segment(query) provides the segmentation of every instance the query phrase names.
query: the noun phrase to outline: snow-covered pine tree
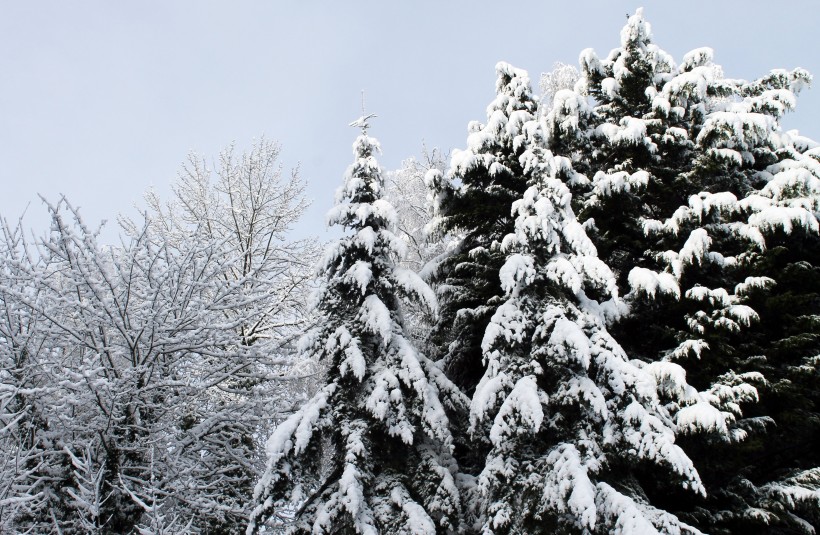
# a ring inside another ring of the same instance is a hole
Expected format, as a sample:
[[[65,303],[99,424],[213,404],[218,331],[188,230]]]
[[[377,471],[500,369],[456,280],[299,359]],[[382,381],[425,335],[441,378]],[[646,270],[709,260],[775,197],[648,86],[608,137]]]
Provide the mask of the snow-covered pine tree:
[[[671,56],[652,43],[650,27],[639,10],[621,31],[621,45],[601,61],[591,49],[581,52],[582,77],[574,92],[564,91],[555,96],[557,104],[547,116],[550,149],[573,158],[573,164],[592,179],[588,182],[577,180],[573,184],[581,220],[596,231],[590,234],[602,259],[615,270],[621,294],[629,294],[633,312],[612,330],[629,354],[652,361],[682,343],[678,351],[699,355],[710,342],[717,353],[719,344],[725,345],[724,332],[709,341],[692,333],[687,317],[703,307],[686,299],[686,289],[698,285],[714,288],[725,282],[721,256],[712,254],[703,240],[719,239],[724,236],[707,236],[699,221],[687,228],[677,228],[665,235],[647,232],[646,221],[669,217],[693,195],[704,190],[723,191],[728,181],[723,177],[692,179],[693,162],[699,155],[696,139],[709,112],[728,101],[734,87],[720,77],[721,69],[711,62],[711,50],[701,48],[687,55],[679,68]],[[727,368],[715,358],[707,361],[715,364],[700,382],[704,388]],[[747,192],[751,185],[735,183],[735,195]],[[673,251],[677,268],[666,270]],[[587,106],[587,96],[592,97],[592,106]],[[711,215],[720,217],[720,211],[714,210]],[[729,246],[722,250],[729,256]]]
[[[455,239],[449,251],[429,264],[425,271],[433,277],[441,308],[438,322],[431,340],[442,352],[437,358],[443,360],[447,375],[468,394],[474,389],[483,372],[480,345],[484,330],[503,296],[497,273],[505,258],[499,249],[500,242],[514,227],[509,208],[523,193],[527,187],[519,157],[525,151],[523,126],[535,117],[537,101],[532,94],[527,73],[502,62],[497,64],[496,96],[487,109],[487,125],[470,122],[467,150],[453,150],[450,169],[446,177],[434,170],[426,177],[436,196],[436,217],[428,227],[431,233],[450,233]]]
[[[710,388],[717,403],[735,415],[707,430],[678,425],[681,431],[710,431],[711,438],[695,437],[682,444],[698,465],[711,498],[708,504],[683,504],[679,496],[670,497],[669,506],[698,509],[698,522],[707,529],[741,529],[725,522],[757,518],[763,523],[789,518],[789,499],[800,508],[816,498],[817,474],[804,477],[802,491],[793,486],[768,510],[753,505],[747,490],[764,481],[763,473],[782,479],[817,465],[816,461],[789,459],[773,471],[756,469],[761,457],[759,438],[744,445],[719,445],[723,437],[741,438],[776,414],[765,406],[745,407],[749,419],[739,420],[741,403],[756,401],[763,370],[770,382],[801,369],[816,377],[816,366],[800,360],[811,354],[811,306],[805,307],[801,327],[796,327],[807,350],[798,359],[772,360],[777,349],[772,328],[755,323],[761,311],[747,305],[765,306],[781,291],[775,286],[768,301],[763,290],[778,281],[779,273],[767,271],[767,245],[785,246],[795,253],[790,260],[811,262],[811,247],[797,244],[816,239],[816,198],[811,158],[797,156],[809,148],[805,139],[794,142],[778,128],[781,115],[795,106],[795,93],[811,79],[805,71],[775,71],[754,83],[724,79],[708,48],[688,53],[679,66],[652,42],[650,29],[639,10],[621,31],[621,45],[602,61],[590,49],[581,53],[582,80],[573,92],[560,92],[547,120],[552,150],[574,157],[576,165],[592,178],[582,204],[581,218],[596,225],[599,233],[591,235],[603,259],[615,268],[621,292],[627,292],[632,311],[611,330],[629,353],[647,360],[677,360],[687,369],[689,381],[702,388]],[[809,382],[791,390],[801,408],[816,407]],[[802,452],[812,432],[788,433]],[[771,313],[766,320],[778,324],[782,320]],[[757,474],[756,484],[742,474]],[[768,455],[785,459],[770,447]],[[747,449],[757,454],[740,455]]]
[[[653,94],[659,93],[665,81],[669,80],[675,67],[672,58],[651,42],[650,28],[638,10],[621,32],[621,47],[614,49],[606,59],[600,60],[590,48],[580,54],[581,78],[574,91],[563,90],[556,93],[553,106],[546,117],[550,148],[554,153],[572,157],[575,169],[590,178],[572,184],[574,190],[584,194],[575,199],[583,220],[604,221],[598,225],[599,233],[591,235],[601,255],[615,271],[622,289],[626,288],[629,269],[647,248],[640,220],[653,214],[667,214],[686,201],[687,194],[674,182],[687,157],[692,144],[677,115],[665,116],[653,108]],[[650,195],[654,203],[643,202]]]
[[[708,221],[703,207],[720,206],[724,221],[704,225],[711,235],[737,234],[754,237],[753,245],[739,255],[729,274],[739,281],[731,294],[696,286],[687,292],[687,297],[720,302],[711,315],[695,317],[704,330],[736,329],[721,313],[745,306],[735,304],[739,296],[747,302],[748,317],[760,320],[745,329],[742,343],[726,359],[729,370],[762,373],[765,380],[758,387],[759,401],[745,409],[745,422],[765,424],[762,431],[751,426],[751,438],[739,444],[711,444],[688,439],[686,447],[702,472],[711,474],[705,481],[712,498],[696,508],[692,516],[712,533],[733,533],[743,530],[772,533],[792,532],[812,533],[820,527],[820,459],[816,446],[820,437],[820,381],[819,288],[816,283],[820,269],[820,152],[816,143],[793,132],[784,133],[775,128],[769,142],[779,161],[759,171],[751,164],[745,171],[757,188],[741,199],[725,194],[702,193],[676,212],[679,222],[665,222],[663,226],[699,219]],[[746,112],[740,107],[728,121],[742,121]],[[698,364],[681,363],[694,370]]]
[[[565,182],[571,175],[566,165],[532,143],[522,158],[532,185],[513,206],[516,230],[505,238],[500,248],[508,255],[499,273],[506,299],[495,311],[482,340],[486,371],[471,400],[472,433],[488,435],[492,448],[472,494],[478,520],[475,529],[485,534],[530,533],[700,533],[675,517],[649,503],[634,472],[650,470],[662,481],[670,481],[692,492],[704,492],[692,462],[675,443],[675,423],[659,399],[660,390],[670,396],[700,402],[700,409],[689,413],[689,417],[700,422],[720,414],[685,381],[683,370],[673,363],[632,361],[606,330],[606,319],[621,308],[614,274],[601,260],[571,208],[571,194]],[[589,295],[608,298],[599,302]]]
[[[749,267],[752,276],[773,278],[774,284],[768,291],[751,294],[748,304],[759,314],[760,320],[749,334],[749,354],[766,356],[754,359],[767,381],[759,388],[760,402],[747,410],[747,415],[773,419],[774,424],[727,455],[738,474],[707,519],[716,518],[726,534],[744,529],[772,533],[788,532],[813,533],[820,529],[820,434],[820,237],[816,226],[812,229],[798,224],[785,227],[770,220],[763,232],[766,238],[766,249],[754,257]],[[766,182],[760,191],[761,198],[772,200],[772,206],[787,210],[801,205],[812,210],[817,220],[820,207],[820,145],[791,132],[782,136],[785,145],[777,151],[781,161],[771,166],[758,177]],[[727,473],[727,466],[714,462],[717,473]],[[770,219],[759,213],[755,219],[762,222]],[[779,210],[765,210],[777,218]],[[705,461],[713,459],[704,454]]]
[[[330,246],[320,267],[325,280],[318,294],[319,325],[301,341],[301,351],[326,362],[326,383],[303,408],[278,426],[268,442],[268,466],[255,491],[255,506],[247,532],[254,533],[273,517],[288,524],[290,533],[449,533],[458,530],[461,505],[456,483],[457,467],[450,453],[452,439],[444,404],[467,404],[458,390],[447,381],[439,368],[414,348],[403,329],[400,296],[418,299],[436,308],[434,292],[412,271],[396,266],[404,244],[392,231],[396,211],[383,198],[384,182],[374,154],[380,149],[377,141],[366,134],[367,122],[361,121],[362,133],[354,143],[355,162],[347,169],[344,185],[338,190],[335,207],[328,214],[328,223],[353,231]]]

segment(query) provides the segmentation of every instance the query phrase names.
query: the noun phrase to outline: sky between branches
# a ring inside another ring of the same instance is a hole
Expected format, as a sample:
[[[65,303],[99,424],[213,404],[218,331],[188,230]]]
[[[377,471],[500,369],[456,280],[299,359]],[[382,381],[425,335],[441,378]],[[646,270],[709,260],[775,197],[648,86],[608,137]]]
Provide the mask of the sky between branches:
[[[468,121],[485,119],[484,109],[494,96],[495,65],[500,59],[529,71],[535,89],[541,72],[551,70],[555,61],[576,64],[580,50],[592,46],[602,57],[619,44],[619,30],[640,3],[623,1],[517,2],[515,12],[498,1],[264,1],[158,0],[125,2],[40,0],[0,4],[0,215],[12,221],[27,209],[25,225],[42,233],[48,220],[38,193],[52,200],[65,193],[92,226],[107,218],[103,239],[115,242],[117,212],[132,214],[149,186],[167,198],[179,167],[191,149],[210,159],[232,142],[244,150],[260,135],[283,143],[282,160],[287,168],[300,164],[313,205],[294,233],[325,237],[324,215],[352,155],[350,146],[358,132],[346,125],[361,114],[361,90],[365,90],[367,111],[379,114],[370,128],[385,149],[380,161],[388,170],[399,166],[403,158],[419,154],[423,145],[445,149],[464,147]],[[817,53],[820,12],[812,0],[794,1],[782,6],[763,0],[645,2],[645,16],[652,25],[654,41],[678,60],[691,49],[709,45],[729,78],[756,78],[775,68],[805,67],[816,76],[815,87],[799,95],[797,112],[788,115],[783,124],[815,139],[820,138],[820,57]]]

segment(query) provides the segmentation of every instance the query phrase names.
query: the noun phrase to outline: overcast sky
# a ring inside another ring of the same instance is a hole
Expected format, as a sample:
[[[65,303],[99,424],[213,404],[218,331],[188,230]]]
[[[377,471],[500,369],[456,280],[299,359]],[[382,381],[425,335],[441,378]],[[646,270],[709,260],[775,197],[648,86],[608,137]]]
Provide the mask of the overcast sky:
[[[88,224],[108,220],[106,238],[113,241],[117,212],[129,212],[149,186],[166,195],[186,154],[192,150],[212,159],[231,141],[244,149],[261,136],[281,141],[285,166],[300,164],[315,203],[297,232],[324,234],[324,214],[352,156],[351,146],[357,132],[346,125],[360,115],[360,91],[366,90],[367,111],[379,114],[369,131],[383,143],[382,165],[390,170],[426,146],[446,149],[464,147],[468,121],[485,119],[485,108],[494,96],[494,65],[501,59],[528,70],[535,88],[541,72],[550,70],[556,61],[576,64],[580,50],[591,46],[602,56],[619,44],[619,30],[639,3],[619,1],[358,1],[76,1],[0,1],[0,216],[15,220],[29,205],[25,225],[45,229],[46,214],[37,194],[56,200],[61,193],[81,208]],[[645,16],[652,25],[655,42],[679,60],[687,50],[709,45],[729,78],[756,78],[774,68],[804,67],[819,77],[815,88],[802,93],[797,111],[786,118],[785,125],[820,140],[820,12],[815,1],[796,2],[691,0],[645,2]]]

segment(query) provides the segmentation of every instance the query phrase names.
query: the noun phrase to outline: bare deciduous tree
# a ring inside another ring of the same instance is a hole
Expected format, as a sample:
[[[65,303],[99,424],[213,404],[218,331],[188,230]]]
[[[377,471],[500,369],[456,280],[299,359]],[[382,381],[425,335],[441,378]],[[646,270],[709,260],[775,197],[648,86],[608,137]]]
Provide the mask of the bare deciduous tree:
[[[288,241],[286,234],[306,205],[297,171],[285,176],[277,162],[279,146],[262,141],[237,158],[230,149],[223,154],[214,182],[206,164],[192,157],[183,170],[171,204],[150,193],[144,221],[121,220],[126,235],[119,247],[103,246],[67,200],[48,206],[52,222],[50,234],[32,245],[6,226],[0,268],[0,302],[6,314],[0,326],[2,367],[0,371],[0,445],[3,449],[3,473],[17,478],[13,484],[0,483],[0,504],[8,530],[65,533],[239,533],[242,529],[254,483],[263,466],[262,444],[273,424],[306,396],[305,367],[292,356],[292,341],[310,322],[304,311],[316,246],[314,240]]]

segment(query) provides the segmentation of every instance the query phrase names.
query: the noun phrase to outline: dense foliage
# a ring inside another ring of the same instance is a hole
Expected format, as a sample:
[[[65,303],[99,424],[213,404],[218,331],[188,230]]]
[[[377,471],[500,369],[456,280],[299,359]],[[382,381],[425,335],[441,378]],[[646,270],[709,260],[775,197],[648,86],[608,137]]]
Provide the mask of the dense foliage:
[[[795,108],[797,94],[811,79],[804,70],[776,70],[753,82],[725,79],[710,49],[702,48],[686,54],[680,65],[652,42],[650,28],[639,11],[621,32],[621,45],[601,60],[590,50],[582,52],[580,77],[573,90],[558,91],[546,119],[552,150],[568,155],[590,180],[576,185],[574,204],[578,205],[602,260],[614,269],[630,311],[611,326],[611,332],[635,359],[680,363],[692,385],[708,390],[729,417],[680,428],[681,441],[703,478],[708,498],[696,501],[658,488],[648,488],[649,495],[709,532],[736,532],[741,529],[802,530],[817,517],[817,361],[818,340],[816,276],[818,237],[818,144],[778,126],[783,114]]]

